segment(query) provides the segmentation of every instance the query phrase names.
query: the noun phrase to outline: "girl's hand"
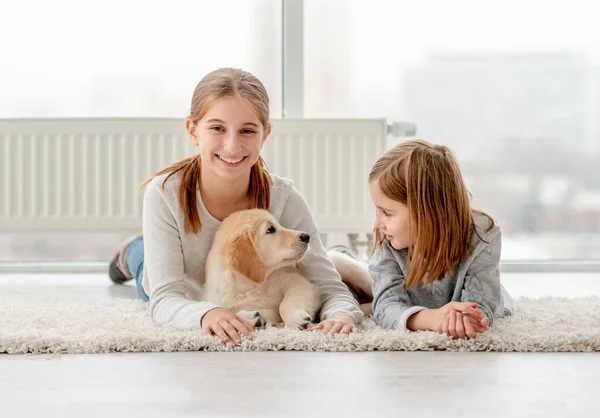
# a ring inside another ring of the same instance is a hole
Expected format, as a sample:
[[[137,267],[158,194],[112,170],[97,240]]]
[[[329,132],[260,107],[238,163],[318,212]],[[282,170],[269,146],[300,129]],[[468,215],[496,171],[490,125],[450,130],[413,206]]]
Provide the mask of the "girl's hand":
[[[201,319],[201,327],[204,333],[216,335],[218,337],[225,343],[232,341],[237,345],[241,344],[241,335],[251,339],[253,330],[251,326],[228,310],[221,308],[214,308],[207,312]]]
[[[358,329],[355,323],[353,316],[349,314],[341,312],[335,312],[331,317],[306,330],[309,331],[315,331],[320,330],[324,333],[333,334],[339,333],[344,334],[354,333],[358,331]]]
[[[439,314],[443,314],[443,318],[439,332],[446,334],[454,338],[474,338],[476,333],[482,333],[486,331],[489,321],[485,315],[476,309],[478,305],[476,303],[460,302],[451,302],[438,309]]]
[[[426,309],[410,316],[407,321],[406,327],[412,331],[425,330],[429,330],[450,335],[454,332],[456,336],[460,332],[465,335],[470,334],[471,328],[476,333],[482,333],[486,331],[489,321],[484,314],[476,309],[478,305],[477,303],[463,302],[451,302],[437,309]],[[456,316],[457,312],[467,318],[469,323],[462,332],[460,326],[465,327],[464,318],[460,318],[459,331],[457,331]],[[451,321],[455,325],[451,328]],[[452,319],[449,315],[453,315]]]
[[[445,334],[450,336],[455,339],[469,339],[475,337],[476,333],[473,325],[467,315],[451,309],[445,316],[442,332]]]

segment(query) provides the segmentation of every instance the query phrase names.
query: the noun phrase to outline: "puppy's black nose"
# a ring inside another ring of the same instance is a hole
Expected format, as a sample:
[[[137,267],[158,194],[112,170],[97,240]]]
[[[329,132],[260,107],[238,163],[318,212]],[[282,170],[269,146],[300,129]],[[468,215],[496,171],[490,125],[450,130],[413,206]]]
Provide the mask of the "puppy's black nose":
[[[310,239],[310,235],[306,234],[307,233],[302,233],[300,236],[300,240],[305,243],[309,243]]]

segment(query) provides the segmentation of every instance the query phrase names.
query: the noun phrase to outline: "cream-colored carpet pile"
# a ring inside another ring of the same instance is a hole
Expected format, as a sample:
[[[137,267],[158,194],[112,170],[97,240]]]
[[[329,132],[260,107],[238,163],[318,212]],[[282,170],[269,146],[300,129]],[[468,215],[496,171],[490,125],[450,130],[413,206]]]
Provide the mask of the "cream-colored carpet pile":
[[[600,297],[566,298],[517,299],[516,312],[512,317],[498,320],[493,328],[471,340],[454,340],[433,332],[386,331],[376,326],[370,318],[365,320],[359,333],[349,335],[327,336],[320,333],[274,328],[256,331],[254,339],[244,341],[242,346],[223,345],[216,337],[205,335],[199,330],[175,330],[157,326],[149,317],[147,307],[141,300],[113,299],[106,301],[96,301],[56,299],[39,299],[19,297],[4,297],[0,295],[0,353],[22,354],[27,353],[88,353],[186,351],[257,351],[280,350],[329,351],[363,351],[386,350],[410,351],[419,350],[530,352],[577,352],[600,351]]]

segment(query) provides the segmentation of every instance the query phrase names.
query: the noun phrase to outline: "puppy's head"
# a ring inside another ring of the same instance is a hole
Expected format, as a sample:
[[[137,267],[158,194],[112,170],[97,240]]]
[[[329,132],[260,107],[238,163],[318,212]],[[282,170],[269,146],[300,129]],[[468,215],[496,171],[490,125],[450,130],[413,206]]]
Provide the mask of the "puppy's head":
[[[235,272],[256,283],[262,283],[268,274],[280,268],[299,262],[308,251],[310,236],[305,232],[283,228],[268,211],[259,209],[252,209],[236,212],[225,219],[220,226],[215,239],[222,247],[224,261]]]

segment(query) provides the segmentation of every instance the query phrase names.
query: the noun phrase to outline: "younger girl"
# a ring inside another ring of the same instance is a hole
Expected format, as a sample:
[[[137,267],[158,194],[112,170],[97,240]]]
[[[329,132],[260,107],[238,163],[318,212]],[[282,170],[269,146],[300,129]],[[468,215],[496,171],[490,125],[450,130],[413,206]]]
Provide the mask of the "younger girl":
[[[512,314],[512,300],[501,284],[498,269],[501,251],[501,236],[499,227],[492,218],[470,206],[469,196],[456,159],[447,147],[420,140],[402,142],[384,154],[375,164],[369,176],[370,195],[376,208],[376,245],[368,269],[373,281],[373,315],[376,323],[387,329],[430,330],[446,334],[455,338],[470,338],[485,331],[496,318]]]
[[[219,337],[225,342],[241,343],[240,335],[251,336],[252,327],[232,313],[200,298],[204,277],[205,261],[220,222],[231,213],[248,208],[268,209],[284,227],[308,232],[311,236],[309,251],[300,264],[306,274],[319,288],[323,303],[320,313],[321,323],[315,328],[330,333],[347,333],[356,331],[356,324],[362,320],[363,314],[327,256],[319,237],[318,229],[307,203],[290,180],[269,174],[260,152],[271,131],[268,95],[263,85],[256,77],[242,70],[223,68],[206,75],[197,85],[192,98],[190,114],[186,121],[187,133],[200,152],[196,155],[179,161],[153,175],[146,183],[143,205],[143,236],[123,244],[116,250],[109,269],[110,276],[116,283],[135,278],[140,297],[150,302],[150,313],[157,323],[177,328],[200,328]]]

